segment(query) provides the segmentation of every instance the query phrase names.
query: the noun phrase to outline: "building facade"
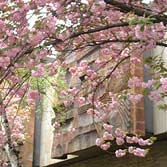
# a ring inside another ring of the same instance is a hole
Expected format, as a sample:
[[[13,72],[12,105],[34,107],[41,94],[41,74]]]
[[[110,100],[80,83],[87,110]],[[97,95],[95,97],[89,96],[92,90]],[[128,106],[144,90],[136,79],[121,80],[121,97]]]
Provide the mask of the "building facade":
[[[50,99],[54,99],[47,101],[44,97],[45,104],[42,108],[42,112],[36,115],[35,132],[34,159],[33,166],[47,166],[64,167],[68,166],[73,167],[79,166],[84,167],[88,166],[95,167],[105,166],[108,167],[112,166],[117,167],[131,166],[134,167],[146,166],[150,167],[154,166],[159,167],[164,167],[167,162],[166,146],[167,142],[166,134],[167,128],[167,116],[166,112],[160,111],[157,112],[157,105],[150,102],[148,98],[144,97],[140,103],[136,105],[135,104],[131,104],[127,101],[124,101],[123,105],[109,117],[108,121],[113,125],[131,133],[138,134],[144,136],[157,135],[157,140],[151,149],[148,155],[144,158],[140,158],[129,155],[123,158],[119,159],[115,157],[114,152],[118,147],[114,144],[108,152],[103,151],[95,146],[95,141],[99,134],[102,133],[101,126],[101,122],[90,117],[86,112],[90,104],[86,104],[81,106],[74,106],[68,110],[65,117],[66,121],[63,127],[63,132],[57,139],[57,132],[54,131],[52,124],[57,116],[54,108],[55,104],[59,104],[59,98],[55,97],[55,93],[53,89],[49,90]],[[73,53],[67,57],[67,63],[69,67],[78,64],[83,60],[87,60],[93,66],[94,61],[98,58],[100,54],[98,48],[90,48],[79,53]],[[137,76],[141,79],[147,81],[150,77],[147,70],[144,67],[142,63],[138,66],[127,61],[129,68],[124,74],[125,77],[130,76]],[[112,82],[108,82],[103,87],[99,89],[99,94],[103,99],[101,100],[107,100],[107,96],[105,94],[106,89],[118,92],[123,89],[126,89],[126,84],[112,78]],[[66,73],[65,77],[69,86],[73,86],[80,87],[82,82],[84,82],[84,77],[76,78],[71,78],[70,74]],[[146,55],[159,54],[159,49],[151,53],[146,53]],[[141,89],[133,88],[134,93],[142,93]],[[109,64],[106,69],[102,69],[101,73],[105,73],[108,68],[112,67],[112,64]],[[75,133],[70,133],[70,129],[75,128]]]

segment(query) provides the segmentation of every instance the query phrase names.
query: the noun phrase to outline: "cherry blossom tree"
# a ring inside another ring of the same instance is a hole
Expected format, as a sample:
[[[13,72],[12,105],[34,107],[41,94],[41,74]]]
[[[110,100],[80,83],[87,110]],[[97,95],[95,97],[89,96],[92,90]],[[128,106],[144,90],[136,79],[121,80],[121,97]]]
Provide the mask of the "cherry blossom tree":
[[[67,106],[75,102],[82,104],[88,101],[93,105],[87,112],[87,113],[98,118],[103,122],[110,111],[118,106],[121,98],[127,98],[133,103],[138,103],[142,98],[143,94],[135,94],[130,91],[122,91],[119,95],[112,92],[106,92],[111,99],[111,103],[103,104],[96,95],[97,89],[108,79],[114,75],[119,75],[121,71],[127,70],[125,64],[127,60],[135,64],[140,63],[140,58],[144,52],[155,48],[156,46],[167,47],[165,35],[167,20],[166,12],[167,10],[167,0],[157,0],[149,1],[147,5],[143,0],[0,0],[0,91],[0,111],[1,119],[0,124],[1,128],[0,133],[0,148],[4,149],[6,153],[8,162],[3,161],[1,166],[8,166],[17,167],[20,165],[18,148],[19,142],[24,142],[24,120],[27,119],[23,113],[26,111],[34,109],[36,101],[40,101],[41,96],[45,94],[43,87],[47,84],[49,84],[55,87],[54,78],[60,68],[69,71],[72,76],[80,76],[84,74],[89,90],[88,94],[84,97],[80,95],[79,91],[84,91],[84,87],[79,90],[76,87],[68,88],[61,93],[61,97],[65,96],[64,104]],[[157,57],[151,57],[148,62],[147,66],[153,73],[153,79],[145,82],[136,77],[129,78],[127,82],[129,90],[134,86],[149,90],[147,94],[151,100],[155,101],[160,100],[166,96],[167,88],[167,74],[161,58],[157,59],[162,62],[155,66]],[[126,142],[139,144],[140,146],[153,144],[151,139],[145,140],[134,136],[129,137],[120,129],[116,129],[114,137],[111,133],[112,126],[104,123],[103,127],[105,131],[102,137],[97,139],[96,144],[105,150],[109,149],[111,141],[116,140],[117,145],[122,145]],[[76,52],[95,46],[99,47],[101,58],[96,60],[96,70],[91,69],[87,61],[83,61],[77,66],[68,67],[65,60],[70,53]],[[116,157],[122,157],[128,152],[138,156],[145,157],[147,150],[131,146],[126,150],[116,150]],[[99,76],[98,70],[105,67],[111,60],[114,66],[103,77]],[[157,66],[160,68],[157,75]]]

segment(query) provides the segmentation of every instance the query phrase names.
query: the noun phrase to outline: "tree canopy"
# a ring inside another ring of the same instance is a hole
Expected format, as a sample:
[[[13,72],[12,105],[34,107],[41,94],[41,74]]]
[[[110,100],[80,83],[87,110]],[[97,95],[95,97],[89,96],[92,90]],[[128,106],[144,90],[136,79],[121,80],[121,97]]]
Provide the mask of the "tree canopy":
[[[128,86],[128,91],[123,91],[119,94],[110,91],[106,92],[112,101],[104,104],[96,95],[97,89],[108,79],[113,76],[120,76],[121,72],[126,71],[125,63],[127,60],[131,63],[138,64],[142,63],[141,58],[145,52],[153,49],[158,46],[167,47],[165,35],[167,20],[167,0],[155,0],[145,3],[141,0],[0,0],[0,99],[0,113],[1,117],[0,126],[0,148],[5,149],[8,163],[5,159],[1,162],[3,166],[19,167],[19,161],[17,148],[20,143],[24,142],[25,138],[24,124],[28,117],[27,110],[34,110],[36,101],[39,101],[42,95],[46,95],[44,87],[48,84],[53,86],[56,90],[58,86],[55,82],[55,75],[62,70],[68,71],[73,77],[78,76],[83,76],[87,83],[86,88],[90,90],[86,96],[81,96],[80,91],[84,91],[82,86],[79,90],[77,87],[64,88],[65,90],[60,92],[60,96],[71,97],[64,101],[65,106],[71,105],[74,101],[82,104],[88,101],[93,105],[88,109],[87,113],[105,122],[105,117],[114,109],[118,107],[120,99],[125,98],[133,103],[137,103],[143,98],[143,94],[135,94],[131,90],[134,86],[145,89],[144,94],[149,96],[150,100],[155,101],[161,101],[167,94],[167,71],[161,56],[151,56],[144,62],[152,75],[152,79],[145,82],[136,76],[130,77],[125,81]],[[106,151],[110,146],[110,141],[116,139],[116,144],[121,145],[125,143],[125,137],[127,143],[138,143],[140,146],[153,144],[151,139],[146,140],[136,137],[126,137],[126,134],[120,129],[116,129],[115,133],[115,137],[110,132],[112,126],[104,122],[103,127],[105,131],[103,136],[97,139],[96,144]],[[101,57],[95,61],[96,68],[92,69],[86,60],[81,61],[80,64],[73,66],[69,68],[66,59],[70,54],[82,51],[91,47],[98,47]],[[128,152],[138,156],[145,157],[147,150],[130,146],[127,150],[116,150],[116,157],[122,157]],[[107,66],[108,62],[113,62],[113,67],[103,76],[99,76],[98,71]],[[55,126],[59,126],[58,122]]]

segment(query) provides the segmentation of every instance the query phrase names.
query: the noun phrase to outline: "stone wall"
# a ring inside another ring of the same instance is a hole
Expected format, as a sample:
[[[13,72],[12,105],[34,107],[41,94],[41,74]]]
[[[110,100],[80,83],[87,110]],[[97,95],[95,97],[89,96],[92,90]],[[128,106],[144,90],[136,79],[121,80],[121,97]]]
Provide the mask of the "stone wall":
[[[52,158],[60,158],[68,154],[81,150],[91,147],[95,145],[95,140],[102,132],[101,125],[99,121],[90,117],[90,116],[85,113],[88,107],[84,106],[80,107],[74,104],[74,107],[67,112],[66,124],[63,128],[63,131],[67,131],[57,138],[55,136],[54,138],[52,150]],[[138,104],[130,104],[129,102],[123,103],[123,105],[115,111],[110,114],[107,120],[109,122],[116,128],[118,127],[126,131],[130,131],[132,133],[141,135],[145,135],[145,128],[144,107],[144,99]],[[117,93],[122,90],[127,89],[127,84],[125,81],[127,77],[132,76],[136,76],[143,80],[143,69],[142,57],[140,58],[142,62],[137,65],[127,60],[123,64],[129,67],[126,71],[124,70],[122,74],[120,80],[115,77],[111,77],[105,81],[103,85],[97,89],[97,96],[103,101],[108,100],[107,93],[105,93],[110,91]],[[98,58],[102,58],[99,51],[99,48],[90,48],[78,53],[73,53],[67,57],[66,63],[67,63],[69,67],[79,64],[83,60],[87,60],[89,64],[93,66],[93,62]],[[82,87],[86,81],[76,77],[71,78],[70,74],[68,74],[67,83],[68,81],[69,86],[77,86],[79,89],[82,81]],[[113,68],[113,63],[109,62],[104,68],[99,70],[98,72],[103,75]],[[134,87],[133,90],[134,93],[142,93],[143,90]],[[75,133],[71,133],[69,129],[74,128],[76,129]],[[84,91],[82,95],[85,93]]]
[[[52,150],[52,158],[64,158],[68,154],[74,154],[72,153],[78,151],[94,146],[96,138],[103,133],[102,124],[99,119],[94,118],[86,113],[87,109],[90,108],[90,104],[86,104],[82,106],[78,106],[78,104],[74,104],[74,106],[70,109],[67,112],[65,125],[63,127],[61,135],[57,136],[55,132]],[[136,126],[136,122],[131,124],[132,128],[130,130],[130,125],[131,117],[133,117],[132,122],[137,120],[135,116],[131,116],[130,111],[130,104],[128,100],[126,101],[121,101],[120,105],[117,109],[110,113],[108,117],[105,121],[110,123],[116,128],[120,128],[126,131],[134,131],[134,127]],[[98,88],[96,92],[96,96],[100,97],[100,100],[104,102],[111,100],[106,92],[112,92],[117,93],[127,88],[127,83],[123,81],[130,75],[130,73],[130,68],[127,68],[118,80],[115,76],[111,76],[108,80],[107,78],[104,83]],[[72,54],[68,60],[67,58],[67,63],[70,68],[73,64],[77,65],[83,60],[87,60],[89,64],[93,66],[94,61],[101,56],[98,48],[90,48],[81,53],[76,53],[76,55]],[[69,73],[67,81],[69,86],[76,87],[80,88],[82,81],[82,85],[86,86],[86,81],[76,77],[71,78]],[[103,77],[104,73],[106,77],[108,70],[112,69],[116,65],[112,63],[114,62],[109,62],[106,66],[98,71]],[[123,63],[129,67],[129,60]],[[70,130],[75,127],[75,132],[72,134]],[[81,92],[81,96],[85,95],[85,92]],[[133,113],[137,112],[133,109]],[[136,73],[133,72],[134,68],[131,72],[132,73]],[[91,90],[85,90],[89,92]],[[136,129],[135,132],[136,134]]]

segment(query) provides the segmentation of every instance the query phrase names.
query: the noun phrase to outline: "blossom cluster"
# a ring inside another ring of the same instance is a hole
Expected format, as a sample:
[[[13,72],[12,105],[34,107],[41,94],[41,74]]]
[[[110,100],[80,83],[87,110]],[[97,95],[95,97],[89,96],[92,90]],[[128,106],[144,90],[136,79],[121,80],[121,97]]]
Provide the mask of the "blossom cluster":
[[[116,158],[117,157],[122,157],[126,155],[128,153],[132,154],[136,156],[143,157],[145,157],[148,151],[148,149],[143,148],[139,148],[142,147],[149,146],[153,144],[153,140],[149,139],[144,140],[143,138],[136,136],[130,136],[122,130],[119,128],[113,129],[115,128],[111,125],[104,123],[103,125],[104,131],[103,135],[101,138],[97,138],[96,141],[96,145],[100,147],[100,148],[104,150],[108,150],[113,143],[115,142],[118,146],[127,147],[126,149],[119,149],[115,151]]]

